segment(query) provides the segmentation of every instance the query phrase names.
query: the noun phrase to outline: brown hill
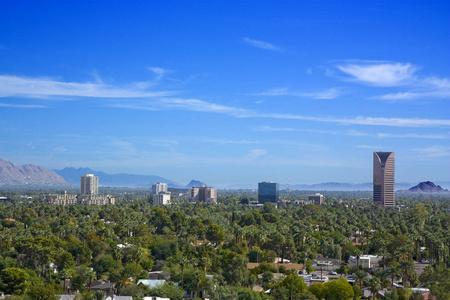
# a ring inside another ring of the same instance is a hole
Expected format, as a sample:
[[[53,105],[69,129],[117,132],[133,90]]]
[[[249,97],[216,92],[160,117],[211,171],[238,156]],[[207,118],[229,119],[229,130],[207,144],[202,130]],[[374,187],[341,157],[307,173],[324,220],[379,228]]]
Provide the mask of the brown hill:
[[[422,193],[431,193],[448,192],[448,190],[442,188],[438,185],[436,185],[432,182],[428,181],[424,182],[422,182],[417,185],[413,187],[408,190],[409,192]]]
[[[30,164],[22,165],[16,165],[4,159],[0,158],[0,186],[69,186],[69,184],[60,176],[53,171],[47,169],[42,167]]]

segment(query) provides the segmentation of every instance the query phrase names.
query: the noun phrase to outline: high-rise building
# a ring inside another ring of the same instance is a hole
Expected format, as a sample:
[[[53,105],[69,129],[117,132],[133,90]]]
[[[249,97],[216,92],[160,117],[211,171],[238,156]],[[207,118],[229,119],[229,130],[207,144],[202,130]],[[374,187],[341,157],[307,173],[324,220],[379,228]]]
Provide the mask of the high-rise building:
[[[217,189],[209,187],[207,187],[204,185],[200,186],[202,187],[196,187],[194,186],[188,190],[188,196],[190,201],[194,201],[209,202],[217,203]]]
[[[395,207],[394,178],[394,152],[373,152],[373,199],[374,203],[383,206]]]
[[[261,182],[259,183],[258,184],[258,201],[259,203],[263,203],[268,202],[277,203],[279,198],[279,185],[278,183],[268,182]]]
[[[156,194],[163,193],[167,192],[167,185],[166,183],[162,183],[158,182],[152,185],[152,190],[153,194]]]
[[[94,174],[86,174],[85,176],[81,176],[80,193],[83,195],[94,195],[98,194],[98,177],[93,175]]]
[[[170,204],[171,196],[169,193],[162,192],[153,195],[153,203],[156,205],[165,205]]]

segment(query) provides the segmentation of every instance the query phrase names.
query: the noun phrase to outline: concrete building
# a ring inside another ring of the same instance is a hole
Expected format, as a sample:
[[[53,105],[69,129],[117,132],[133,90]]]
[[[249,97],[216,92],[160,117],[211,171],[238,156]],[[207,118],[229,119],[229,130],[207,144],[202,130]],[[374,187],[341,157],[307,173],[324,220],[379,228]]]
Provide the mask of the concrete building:
[[[159,192],[161,193],[154,194],[153,197],[153,204],[160,205],[165,205],[170,204],[171,197],[170,193],[165,193]]]
[[[279,185],[278,183],[268,182],[261,182],[259,183],[258,184],[258,201],[259,203],[263,203],[268,202],[277,203],[279,199]]]
[[[153,194],[166,193],[168,191],[166,183],[162,183],[158,182],[152,185],[152,192]]]
[[[361,255],[359,258],[359,265],[363,267],[364,268],[372,268],[370,267],[378,266],[382,258],[381,256],[367,255]],[[349,265],[352,267],[357,266],[358,262],[358,260],[356,256],[350,256],[349,259]]]
[[[323,195],[322,195],[319,193],[315,193],[315,195],[312,195],[308,196],[308,200],[309,200],[311,204],[320,205],[324,204],[323,203]]]
[[[93,175],[94,174],[86,174],[85,176],[81,176],[80,193],[83,195],[94,195],[98,194],[98,177]]]
[[[382,206],[395,207],[395,196],[394,189],[395,185],[394,174],[394,152],[373,152],[373,199],[374,203]]]
[[[65,190],[60,194],[50,194],[45,196],[44,200],[48,203],[60,205],[77,205],[81,204],[92,205],[115,205],[115,198],[109,195],[81,195],[68,194]]]
[[[217,203],[217,189],[209,187],[207,187],[204,185],[200,186],[202,187],[196,187],[194,186],[188,190],[188,195],[190,202],[194,201],[209,202]]]

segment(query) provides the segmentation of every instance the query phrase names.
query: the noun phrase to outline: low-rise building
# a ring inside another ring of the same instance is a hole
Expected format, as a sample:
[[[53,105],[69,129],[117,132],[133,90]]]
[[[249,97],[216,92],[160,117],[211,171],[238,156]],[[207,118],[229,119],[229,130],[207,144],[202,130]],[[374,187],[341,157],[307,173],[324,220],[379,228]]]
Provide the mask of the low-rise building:
[[[50,194],[45,196],[44,201],[48,203],[60,205],[75,205],[79,204],[94,205],[115,205],[115,198],[109,195],[100,195],[96,194],[86,195],[67,194],[64,190],[61,194]]]
[[[359,257],[359,265],[363,267],[364,268],[369,268],[380,265],[379,264],[380,260],[382,260],[382,257],[380,256],[368,255],[363,255]],[[350,256],[349,259],[349,263],[351,267],[357,266],[358,264],[358,258],[355,256]]]

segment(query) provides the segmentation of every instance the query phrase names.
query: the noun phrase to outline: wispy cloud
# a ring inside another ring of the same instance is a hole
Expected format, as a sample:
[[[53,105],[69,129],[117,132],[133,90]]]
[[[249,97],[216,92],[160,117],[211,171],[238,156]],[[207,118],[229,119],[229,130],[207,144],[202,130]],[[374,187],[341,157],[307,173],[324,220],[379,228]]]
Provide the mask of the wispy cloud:
[[[48,106],[43,105],[25,104],[16,104],[4,103],[0,103],[0,107],[17,108],[29,109],[36,108],[48,108]]]
[[[408,138],[427,139],[446,139],[447,137],[448,136],[437,134],[417,134],[413,133],[405,134],[400,134],[382,133],[378,133],[377,132],[376,137],[381,138]]]
[[[253,149],[249,151],[249,152],[243,159],[244,162],[253,161],[260,158],[261,157],[267,154],[269,152],[265,149]]]
[[[418,69],[410,63],[395,63],[383,62],[361,61],[358,63],[353,63],[337,65],[336,67],[342,72],[351,76],[347,79],[378,86],[396,86],[408,83],[414,78],[414,74]]]
[[[239,117],[246,117],[254,114],[254,112],[244,109],[228,106],[207,102],[202,100],[194,99],[170,98],[159,98],[142,101],[134,100],[136,101],[119,102],[111,104],[112,107],[145,110],[182,110],[204,112],[210,112],[226,114]]]
[[[450,80],[445,78],[444,79],[434,78],[427,78],[416,84],[413,91],[391,93],[380,96],[374,97],[379,99],[386,100],[396,101],[401,100],[424,99],[431,98],[450,98]]]
[[[290,132],[297,131],[297,129],[293,128],[280,128],[268,126],[259,126],[253,128],[254,131],[271,132]]]
[[[251,95],[262,96],[292,96],[304,98],[321,99],[334,99],[341,95],[341,91],[340,90],[336,88],[332,88],[321,91],[315,92],[292,92],[285,88],[279,88],[277,89],[273,89],[260,93],[253,94]]]
[[[432,146],[423,148],[419,148],[413,149],[417,152],[427,157],[446,157],[450,156],[450,147],[440,146],[434,145],[436,146]]]
[[[263,115],[263,114],[259,117],[268,118],[280,119],[303,120],[331,123],[336,123],[344,125],[366,125],[379,126],[402,127],[423,127],[446,126],[450,126],[450,120],[436,119],[414,118],[396,118],[374,117],[365,117],[361,116],[353,118],[335,118],[331,117],[327,118],[323,117],[312,117],[299,115],[283,114],[269,114]]]
[[[344,79],[374,86],[385,87],[392,87],[402,88],[402,91],[397,91],[381,95],[370,97],[373,99],[377,99],[393,101],[436,98],[450,98],[450,79],[446,78],[428,77],[422,77],[417,74],[419,68],[409,63],[390,62],[380,61],[349,61],[344,63],[335,65],[338,70],[347,75]],[[335,75],[331,72],[330,77]]]
[[[141,89],[132,84],[128,87],[121,87],[105,84],[98,81],[94,83],[90,82],[83,83],[59,81],[51,78],[34,78],[4,75],[0,75],[0,97],[21,97],[48,98],[53,99],[58,96],[79,97],[104,98],[138,98],[157,97],[173,95],[176,93],[169,91],[149,91],[145,89]]]
[[[148,69],[153,72],[156,76],[156,79],[159,80],[163,78],[166,75],[173,72],[172,70],[169,70],[158,67],[149,67]]]
[[[266,50],[274,51],[278,51],[282,50],[278,47],[272,44],[264,41],[251,39],[249,38],[243,38],[243,41],[248,44],[255,47]]]
[[[212,103],[196,99],[168,98],[159,98],[148,101],[129,101],[112,104],[113,107],[144,110],[161,110],[165,109],[194,111],[203,112],[210,112],[224,114],[242,118],[266,118],[275,119],[298,120],[331,123],[335,123],[345,125],[365,125],[378,126],[401,127],[435,127],[450,126],[450,120],[440,119],[410,118],[400,118],[370,117],[360,116],[353,118],[315,117],[301,115],[272,113],[266,114],[246,109]]]

